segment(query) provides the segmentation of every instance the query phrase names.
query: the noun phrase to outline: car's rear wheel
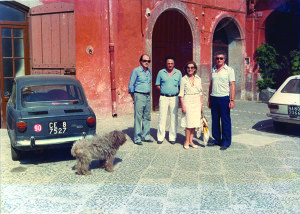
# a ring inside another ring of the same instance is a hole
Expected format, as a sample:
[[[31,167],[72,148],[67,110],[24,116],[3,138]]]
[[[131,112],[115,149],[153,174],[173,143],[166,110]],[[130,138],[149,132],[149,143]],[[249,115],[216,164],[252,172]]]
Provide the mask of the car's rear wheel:
[[[13,161],[16,161],[21,160],[22,156],[22,151],[19,150],[15,148],[11,145],[11,156]]]
[[[286,124],[281,122],[275,121],[273,121],[273,126],[275,130],[275,131],[279,132],[283,132],[286,128]]]

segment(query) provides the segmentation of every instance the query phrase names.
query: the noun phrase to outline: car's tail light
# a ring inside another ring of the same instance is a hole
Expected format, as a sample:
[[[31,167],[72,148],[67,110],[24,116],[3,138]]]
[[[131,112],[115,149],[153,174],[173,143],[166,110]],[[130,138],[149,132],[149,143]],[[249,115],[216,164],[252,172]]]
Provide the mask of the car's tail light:
[[[24,132],[27,128],[27,124],[23,121],[21,121],[17,123],[17,130],[20,132]]]
[[[279,109],[279,106],[275,104],[268,104],[268,108],[271,109]]]
[[[93,117],[89,117],[87,120],[87,122],[88,126],[93,127],[96,123],[96,119]]]

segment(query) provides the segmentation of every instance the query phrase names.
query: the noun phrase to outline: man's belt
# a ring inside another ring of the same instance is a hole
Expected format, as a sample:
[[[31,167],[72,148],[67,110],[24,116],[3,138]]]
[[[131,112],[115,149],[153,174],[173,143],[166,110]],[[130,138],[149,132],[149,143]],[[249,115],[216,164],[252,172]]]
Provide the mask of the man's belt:
[[[172,97],[179,95],[177,94],[173,95],[169,94],[166,94],[160,93],[161,96]]]
[[[150,93],[146,93],[140,92],[135,91],[134,93],[137,93],[145,95],[150,95]]]

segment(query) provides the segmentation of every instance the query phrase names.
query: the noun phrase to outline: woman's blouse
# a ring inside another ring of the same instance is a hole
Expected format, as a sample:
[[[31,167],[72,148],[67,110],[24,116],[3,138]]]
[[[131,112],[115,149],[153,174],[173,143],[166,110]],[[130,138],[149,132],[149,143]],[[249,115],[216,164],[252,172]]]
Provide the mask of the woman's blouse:
[[[187,75],[184,76],[181,81],[179,97],[182,97],[186,95],[202,95],[202,89],[201,78],[196,74],[194,78],[193,84],[190,80]]]

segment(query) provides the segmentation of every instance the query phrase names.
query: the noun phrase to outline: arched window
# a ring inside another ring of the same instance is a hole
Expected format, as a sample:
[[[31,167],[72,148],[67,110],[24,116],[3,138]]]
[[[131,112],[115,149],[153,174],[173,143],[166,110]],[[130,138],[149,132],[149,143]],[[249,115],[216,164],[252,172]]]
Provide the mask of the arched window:
[[[2,3],[0,5],[0,21],[17,22],[26,22],[26,13],[17,9]]]

